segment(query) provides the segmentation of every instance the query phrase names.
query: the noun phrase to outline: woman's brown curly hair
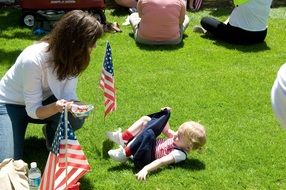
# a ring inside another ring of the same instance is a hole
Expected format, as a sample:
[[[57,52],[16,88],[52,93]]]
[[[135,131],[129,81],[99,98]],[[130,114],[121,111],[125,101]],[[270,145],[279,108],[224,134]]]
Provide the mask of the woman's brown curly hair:
[[[62,80],[73,77],[76,77],[84,71],[88,67],[90,59],[90,49],[95,46],[96,41],[102,36],[103,30],[101,25],[94,16],[86,12],[79,10],[74,10],[67,13],[56,23],[54,28],[49,35],[43,38],[42,41],[47,41],[49,44],[48,51],[51,51],[53,56],[54,62],[54,70],[57,74],[58,79]]]

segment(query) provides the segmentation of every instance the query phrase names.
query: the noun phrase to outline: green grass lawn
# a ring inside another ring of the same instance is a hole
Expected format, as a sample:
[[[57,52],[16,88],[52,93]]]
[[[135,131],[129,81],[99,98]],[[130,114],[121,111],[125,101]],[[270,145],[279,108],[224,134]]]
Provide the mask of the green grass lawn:
[[[223,20],[227,18],[232,9],[209,9],[194,13],[189,12],[190,24],[182,44],[178,46],[146,46],[136,44],[132,37],[132,31],[130,26],[121,26],[122,33],[107,34],[98,42],[97,47],[92,53],[91,63],[86,72],[79,77],[78,94],[81,100],[95,105],[95,110],[89,118],[82,129],[76,132],[77,136],[88,159],[92,169],[81,181],[81,188],[85,190],[92,189],[154,189],[159,190],[176,189],[209,190],[237,189],[264,190],[286,189],[286,131],[280,127],[273,115],[270,100],[270,91],[279,68],[286,60],[286,37],[285,33],[286,19],[286,7],[279,7],[271,10],[268,26],[268,34],[265,43],[247,47],[230,45],[222,42],[207,39],[192,31],[192,27],[199,24],[200,18],[207,15],[215,16]],[[119,128],[125,129],[142,115],[158,111],[163,106],[169,106],[174,110],[170,119],[171,127],[176,130],[181,123],[190,119],[201,122],[206,127],[208,134],[208,140],[204,150],[200,153],[195,152],[190,154],[188,160],[177,165],[172,165],[151,174],[146,182],[138,182],[135,177],[132,163],[120,164],[107,158],[106,151],[113,145],[106,141],[105,132]],[[32,34],[30,29],[19,27],[20,10],[16,9],[0,9],[0,77],[13,64],[18,54],[26,47],[38,39]],[[103,114],[103,95],[98,86],[105,49],[106,40],[110,42],[112,48],[117,94],[117,111],[109,115],[104,121]],[[28,162],[37,161],[42,172],[48,155],[40,125],[32,125],[27,129],[24,161]],[[127,11],[117,10],[105,10],[108,21],[123,23],[127,15]]]

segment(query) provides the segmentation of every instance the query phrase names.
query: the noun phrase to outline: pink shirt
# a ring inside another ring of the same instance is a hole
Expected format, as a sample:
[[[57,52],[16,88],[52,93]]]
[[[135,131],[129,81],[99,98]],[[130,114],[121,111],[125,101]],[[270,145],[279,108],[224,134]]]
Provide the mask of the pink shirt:
[[[155,158],[158,159],[169,154],[171,154],[173,157],[175,161],[175,163],[177,163],[186,159],[187,157],[186,153],[181,150],[176,149],[176,145],[175,147],[173,138],[164,139],[160,138],[159,137],[156,141],[155,152]]]
[[[138,33],[141,38],[154,41],[166,41],[175,40],[180,37],[180,26],[184,20],[186,11],[185,4],[183,0],[139,0],[137,5],[139,16],[141,19],[139,26]]]

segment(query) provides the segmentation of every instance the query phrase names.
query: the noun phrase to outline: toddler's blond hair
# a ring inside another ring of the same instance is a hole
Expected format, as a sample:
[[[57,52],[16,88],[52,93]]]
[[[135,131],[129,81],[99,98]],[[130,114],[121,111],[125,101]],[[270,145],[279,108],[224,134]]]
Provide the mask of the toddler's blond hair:
[[[184,123],[180,126],[184,126],[183,135],[189,140],[189,144],[190,144],[189,150],[196,150],[201,148],[206,142],[206,131],[204,126],[197,122],[191,121],[189,121]]]

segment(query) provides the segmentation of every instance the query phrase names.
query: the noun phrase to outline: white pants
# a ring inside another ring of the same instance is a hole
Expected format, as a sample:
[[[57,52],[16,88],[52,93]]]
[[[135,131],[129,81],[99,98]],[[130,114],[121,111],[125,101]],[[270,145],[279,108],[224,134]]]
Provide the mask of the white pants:
[[[271,93],[271,97],[272,107],[275,114],[282,127],[286,128],[286,64],[285,64],[281,66],[277,74],[277,77],[273,85]]]

